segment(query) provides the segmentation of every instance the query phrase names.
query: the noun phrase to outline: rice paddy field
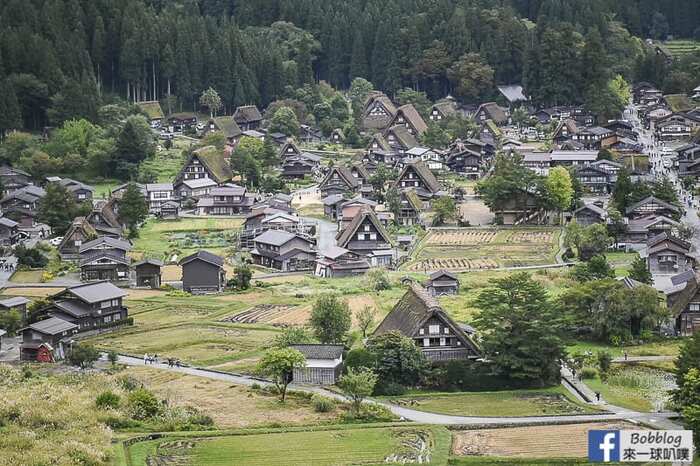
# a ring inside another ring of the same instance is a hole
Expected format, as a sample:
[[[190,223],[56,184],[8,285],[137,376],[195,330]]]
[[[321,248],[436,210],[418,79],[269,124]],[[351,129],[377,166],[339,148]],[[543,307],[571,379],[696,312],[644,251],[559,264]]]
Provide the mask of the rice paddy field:
[[[357,426],[341,426],[334,428],[297,430],[291,429],[247,434],[207,436],[184,435],[136,443],[125,448],[126,464],[166,464],[161,461],[166,458],[169,464],[195,464],[203,466],[216,465],[267,466],[281,465],[288,466],[322,466],[395,463],[418,463],[432,465],[445,465],[449,454],[450,434],[445,428],[414,426],[407,427]]]
[[[452,229],[434,229],[429,231],[415,251],[413,259],[404,266],[405,271],[432,271],[441,269],[469,271],[517,266],[552,264],[559,249],[559,237],[562,231],[557,228],[507,228],[497,229],[456,228]]]

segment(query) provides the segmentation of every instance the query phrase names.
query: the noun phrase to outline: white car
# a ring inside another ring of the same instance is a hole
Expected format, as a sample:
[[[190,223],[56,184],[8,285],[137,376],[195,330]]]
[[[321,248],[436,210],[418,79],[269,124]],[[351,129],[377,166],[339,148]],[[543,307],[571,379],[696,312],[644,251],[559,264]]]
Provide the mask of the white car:
[[[50,239],[49,242],[52,246],[59,246],[63,240],[65,238],[61,237],[57,237]]]

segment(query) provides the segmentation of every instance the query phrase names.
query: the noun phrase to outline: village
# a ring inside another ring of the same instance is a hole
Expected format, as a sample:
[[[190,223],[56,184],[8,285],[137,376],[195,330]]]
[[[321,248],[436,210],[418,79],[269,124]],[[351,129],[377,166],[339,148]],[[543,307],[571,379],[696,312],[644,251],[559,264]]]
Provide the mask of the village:
[[[581,465],[595,463],[589,438],[597,431],[693,431],[695,448],[652,451],[650,461],[697,465],[700,436],[700,47],[700,32],[688,7],[686,20],[662,6],[558,2],[460,2],[438,5],[391,0],[386,4],[301,0],[240,5],[216,0],[130,0],[129,6],[36,0],[36,4],[0,6],[0,28],[9,38],[0,45],[0,465],[288,465],[429,464],[440,466],[507,464]]]

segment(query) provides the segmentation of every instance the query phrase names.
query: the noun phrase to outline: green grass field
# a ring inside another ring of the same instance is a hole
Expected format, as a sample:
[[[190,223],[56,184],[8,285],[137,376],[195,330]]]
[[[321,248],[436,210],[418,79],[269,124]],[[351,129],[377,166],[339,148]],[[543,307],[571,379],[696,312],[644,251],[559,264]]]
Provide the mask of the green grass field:
[[[603,399],[610,404],[630,409],[641,412],[648,412],[652,410],[652,404],[639,393],[637,391],[618,386],[614,386],[603,382],[598,378],[594,379],[588,379],[584,380],[585,384],[592,390],[600,393]]]
[[[140,442],[127,447],[123,458],[127,464],[140,465],[164,458],[176,458],[183,463],[210,466],[235,464],[242,466],[304,466],[308,465],[321,466],[372,464],[391,462],[419,462],[431,465],[446,465],[450,443],[450,434],[445,428],[415,426],[407,427],[341,426],[337,428],[323,428],[303,430],[289,429],[285,431],[245,434],[241,431],[237,435],[195,436],[184,434],[159,440]]]
[[[594,353],[601,351],[608,351],[615,357],[622,357],[626,351],[629,356],[676,356],[683,341],[682,339],[670,339],[665,341],[648,343],[646,344],[620,347],[601,343],[581,341],[573,342],[567,346],[568,353],[590,351]]]
[[[576,414],[597,412],[598,411],[573,399],[566,389],[560,386],[550,388],[527,390],[516,390],[492,392],[470,392],[421,395],[408,395],[396,397],[385,397],[389,401],[423,411],[452,415],[473,416],[523,416]]]
[[[687,39],[680,39],[676,40],[666,41],[659,45],[668,50],[672,54],[674,58],[680,58],[685,55],[690,54],[696,51],[700,50],[700,41],[691,40]]]
[[[206,241],[213,239],[205,237],[213,232],[218,232],[231,234],[240,229],[243,223],[243,218],[184,218],[177,220],[166,220],[148,219],[139,232],[139,238],[135,239],[132,254],[138,257],[143,256],[162,258],[167,251],[179,250],[183,256],[198,249],[205,249],[214,253],[220,253],[226,248],[232,245],[222,237],[220,242],[212,243],[205,243],[200,247],[195,243],[190,242],[184,237],[188,233],[194,233],[194,238]],[[216,243],[216,247],[209,246]]]

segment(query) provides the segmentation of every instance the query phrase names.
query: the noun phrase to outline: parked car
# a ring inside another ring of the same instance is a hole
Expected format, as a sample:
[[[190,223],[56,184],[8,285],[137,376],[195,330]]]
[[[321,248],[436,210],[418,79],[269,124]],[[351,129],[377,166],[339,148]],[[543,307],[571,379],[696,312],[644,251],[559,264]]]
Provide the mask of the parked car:
[[[56,237],[49,240],[49,243],[53,246],[59,246],[63,240],[65,238],[61,236],[57,237]]]

